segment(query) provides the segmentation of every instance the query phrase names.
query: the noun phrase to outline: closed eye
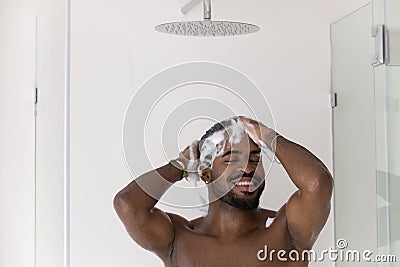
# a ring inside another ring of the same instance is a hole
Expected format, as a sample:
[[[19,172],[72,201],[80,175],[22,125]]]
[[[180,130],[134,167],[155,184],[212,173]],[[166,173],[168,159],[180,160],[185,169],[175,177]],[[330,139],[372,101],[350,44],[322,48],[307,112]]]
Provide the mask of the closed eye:
[[[260,161],[261,157],[258,155],[251,155],[249,159],[250,162],[256,162]]]
[[[229,158],[223,161],[226,163],[232,163],[240,161],[236,158]]]

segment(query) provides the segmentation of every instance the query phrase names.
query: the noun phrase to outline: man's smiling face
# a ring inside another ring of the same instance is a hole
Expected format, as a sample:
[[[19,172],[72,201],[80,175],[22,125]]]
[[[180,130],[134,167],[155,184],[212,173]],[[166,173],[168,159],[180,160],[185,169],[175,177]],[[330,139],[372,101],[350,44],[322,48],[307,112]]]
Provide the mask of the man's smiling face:
[[[220,154],[222,156],[217,156],[214,161],[210,170],[210,174],[211,182],[210,186],[213,194],[221,200],[235,207],[246,210],[258,208],[259,200],[265,186],[265,171],[263,167],[260,148],[245,134],[240,142],[235,144],[229,143],[227,138],[224,140],[225,144]]]

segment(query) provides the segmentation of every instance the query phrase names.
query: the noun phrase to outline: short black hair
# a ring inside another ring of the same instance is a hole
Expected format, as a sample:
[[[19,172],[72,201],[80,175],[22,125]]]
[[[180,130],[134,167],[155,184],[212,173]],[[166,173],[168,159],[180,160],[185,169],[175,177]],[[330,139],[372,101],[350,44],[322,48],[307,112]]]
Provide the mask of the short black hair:
[[[225,130],[225,129],[231,125],[232,125],[232,119],[236,121],[237,121],[237,118],[231,118],[224,120],[215,124],[210,128],[206,131],[206,132],[201,138],[198,147],[198,155],[200,155],[200,149],[205,140],[212,135],[217,132]]]

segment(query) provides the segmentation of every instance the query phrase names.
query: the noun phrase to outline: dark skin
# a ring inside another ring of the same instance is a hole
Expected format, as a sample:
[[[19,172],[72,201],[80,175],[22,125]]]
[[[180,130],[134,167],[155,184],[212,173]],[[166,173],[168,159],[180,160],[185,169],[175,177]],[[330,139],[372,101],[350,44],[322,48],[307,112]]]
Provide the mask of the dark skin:
[[[257,259],[257,253],[267,245],[269,251],[283,250],[287,252],[295,250],[300,253],[306,249],[311,249],[327,220],[330,210],[330,203],[333,187],[333,180],[330,173],[322,162],[305,148],[280,136],[276,138],[276,132],[255,121],[240,117],[252,138],[245,137],[239,143],[226,145],[221,156],[215,158],[212,167],[203,168],[201,179],[210,185],[209,192],[210,200],[217,199],[210,203],[208,215],[189,221],[178,215],[164,212],[154,207],[159,199],[169,187],[169,183],[160,183],[160,176],[171,183],[180,180],[181,170],[170,163],[142,175],[119,192],[114,199],[114,208],[132,239],[144,248],[153,252],[169,267],[181,266],[185,267],[196,266],[219,267],[232,266],[308,266],[308,261],[292,261],[287,255],[282,255],[288,261],[280,261],[277,257],[277,253],[264,261]],[[264,177],[265,173],[260,155],[261,140],[270,148],[276,145],[275,154],[298,189],[277,212],[258,207],[257,201],[265,185]],[[256,207],[248,209],[238,208],[231,203],[228,195],[247,203],[256,201]],[[255,182],[253,186],[245,187],[236,185],[237,179]],[[180,156],[186,167],[189,156],[189,150],[187,147]],[[157,192],[152,189],[153,197],[149,196],[142,188],[156,188]],[[276,219],[267,229],[265,224],[268,217]],[[230,192],[224,198],[219,195],[220,190]]]

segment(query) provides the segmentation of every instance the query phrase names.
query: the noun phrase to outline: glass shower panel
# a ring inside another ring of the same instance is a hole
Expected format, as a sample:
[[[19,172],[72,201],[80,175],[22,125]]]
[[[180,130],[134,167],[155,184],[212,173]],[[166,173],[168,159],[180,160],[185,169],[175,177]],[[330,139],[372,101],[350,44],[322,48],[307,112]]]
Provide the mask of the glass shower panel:
[[[400,65],[398,61],[400,49],[400,40],[393,42],[400,34],[400,0],[376,0],[374,3],[374,25],[383,24],[386,26],[388,35],[388,53],[389,59],[388,64],[374,68],[375,78],[376,123],[377,145],[377,209],[378,245],[380,254],[393,255],[397,256],[397,262],[387,263],[380,263],[379,266],[400,266],[400,191],[400,113],[399,109],[400,89]]]
[[[388,195],[389,199],[388,218],[388,232],[389,250],[390,254],[400,256],[400,168],[400,113],[399,109],[400,89],[400,65],[392,60],[399,55],[400,43],[389,42],[393,45],[389,49],[390,65],[386,67],[386,79],[387,105],[387,133],[388,155]],[[386,24],[389,31],[389,38],[394,39],[396,35],[400,34],[400,0],[386,0],[385,11]],[[396,264],[400,265],[400,261]]]
[[[35,267],[48,267],[63,266],[64,260],[64,135],[64,68],[65,64],[64,51],[65,21],[64,23],[65,5],[64,0],[42,0],[37,13],[37,81],[38,93],[36,135],[36,173],[35,188],[36,192],[35,223]]]

